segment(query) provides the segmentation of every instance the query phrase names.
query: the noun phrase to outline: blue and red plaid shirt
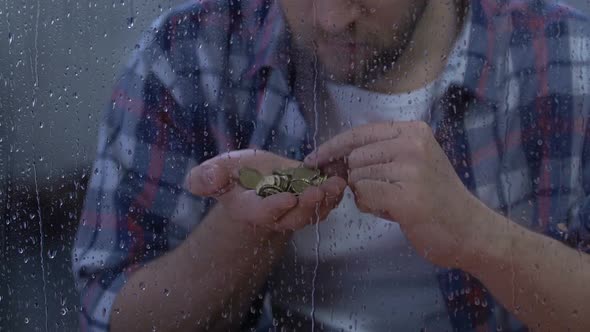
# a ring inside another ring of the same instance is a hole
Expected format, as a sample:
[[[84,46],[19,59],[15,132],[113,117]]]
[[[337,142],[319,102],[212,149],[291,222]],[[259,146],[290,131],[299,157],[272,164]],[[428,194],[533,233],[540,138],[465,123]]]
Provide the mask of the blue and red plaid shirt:
[[[73,268],[82,303],[81,326],[84,331],[107,331],[115,297],[131,274],[145,264],[177,247],[199,223],[213,204],[211,200],[193,196],[181,187],[185,176],[192,167],[222,152],[255,146],[300,160],[311,150],[314,133],[306,115],[315,101],[309,100],[310,85],[294,80],[289,39],[282,13],[277,3],[271,0],[248,0],[236,1],[204,0],[193,1],[161,18],[146,37],[116,86],[101,127],[97,155],[73,254]],[[465,185],[486,204],[514,221],[587,252],[590,233],[590,129],[588,125],[590,77],[590,44],[588,19],[568,6],[535,1],[472,0],[464,30],[465,46],[454,71],[433,104],[431,125]],[[462,331],[525,329],[503,309],[477,280],[458,270],[440,270],[439,279],[454,329]]]

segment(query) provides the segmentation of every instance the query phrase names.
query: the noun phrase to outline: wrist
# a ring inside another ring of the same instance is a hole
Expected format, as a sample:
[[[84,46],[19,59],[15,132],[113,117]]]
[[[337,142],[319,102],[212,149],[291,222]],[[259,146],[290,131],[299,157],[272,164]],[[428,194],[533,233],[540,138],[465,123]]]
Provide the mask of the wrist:
[[[208,214],[190,235],[186,242],[184,255],[192,259],[202,259],[204,255],[213,254],[219,246],[219,242],[223,242],[226,249],[231,248],[236,251],[249,252],[257,251],[258,249],[270,246],[270,247],[281,246],[289,240],[291,234],[287,232],[278,232],[266,227],[261,226],[257,226],[231,219],[219,205],[212,208]]]
[[[471,231],[464,243],[464,260],[459,264],[459,268],[477,277],[489,272],[491,270],[498,271],[504,267],[505,258],[511,255],[513,248],[515,230],[519,226],[490,208],[481,202],[479,200],[474,213],[469,213],[468,220],[463,221],[470,224]]]

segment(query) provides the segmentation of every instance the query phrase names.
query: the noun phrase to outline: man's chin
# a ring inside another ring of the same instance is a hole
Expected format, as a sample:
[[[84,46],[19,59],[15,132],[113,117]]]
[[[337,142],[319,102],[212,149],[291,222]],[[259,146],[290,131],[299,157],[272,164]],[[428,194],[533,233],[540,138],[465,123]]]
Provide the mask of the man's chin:
[[[328,64],[322,61],[322,76],[329,81],[334,83],[341,84],[350,84],[355,83],[357,74],[355,70],[354,71],[355,67],[343,62],[334,61]]]
[[[324,57],[320,57],[322,76],[335,83],[342,84],[347,84],[361,86],[375,76],[377,77],[380,75],[376,71],[384,66],[373,66],[373,68],[367,68],[366,63],[369,61],[362,61],[360,62],[351,60],[347,61],[346,60],[342,61],[346,55],[332,55],[331,58]]]
[[[329,82],[339,84],[354,84],[354,79],[351,75],[345,74],[336,74],[338,75],[332,74],[330,74],[326,77]]]

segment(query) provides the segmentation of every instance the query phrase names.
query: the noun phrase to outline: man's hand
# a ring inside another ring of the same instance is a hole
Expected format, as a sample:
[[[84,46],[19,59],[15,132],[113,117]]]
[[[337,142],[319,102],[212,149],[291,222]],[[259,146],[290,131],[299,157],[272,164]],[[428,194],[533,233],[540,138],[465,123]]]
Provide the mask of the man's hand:
[[[302,162],[287,159],[265,151],[257,150],[241,150],[220,155],[192,169],[187,179],[187,186],[193,194],[206,197],[215,197],[234,221],[277,231],[294,231],[313,223],[325,219],[331,210],[339,204],[347,183],[341,177],[332,177],[326,180],[321,186],[308,188],[298,197],[290,193],[282,193],[264,198],[258,196],[254,190],[248,190],[240,186],[238,182],[238,174],[240,169],[246,167],[254,168],[265,174],[270,174],[274,169],[298,167]]]
[[[408,239],[419,253],[435,264],[448,267],[458,267],[459,260],[465,259],[470,250],[466,243],[477,231],[477,214],[490,212],[465,188],[442,149],[434,137],[431,128],[424,122],[387,122],[358,127],[337,136],[322,145],[305,159],[306,166],[339,169],[333,164],[344,162],[348,169],[348,182],[353,190],[358,208],[363,211],[400,223],[401,228]]]

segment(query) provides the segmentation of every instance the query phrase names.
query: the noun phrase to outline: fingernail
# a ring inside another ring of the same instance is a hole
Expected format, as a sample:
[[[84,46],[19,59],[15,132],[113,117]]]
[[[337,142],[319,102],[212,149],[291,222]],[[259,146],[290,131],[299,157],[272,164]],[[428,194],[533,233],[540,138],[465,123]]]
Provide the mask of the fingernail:
[[[288,209],[290,209],[296,206],[298,202],[297,199],[291,199],[293,200],[289,200],[287,204],[285,204],[285,207]]]

